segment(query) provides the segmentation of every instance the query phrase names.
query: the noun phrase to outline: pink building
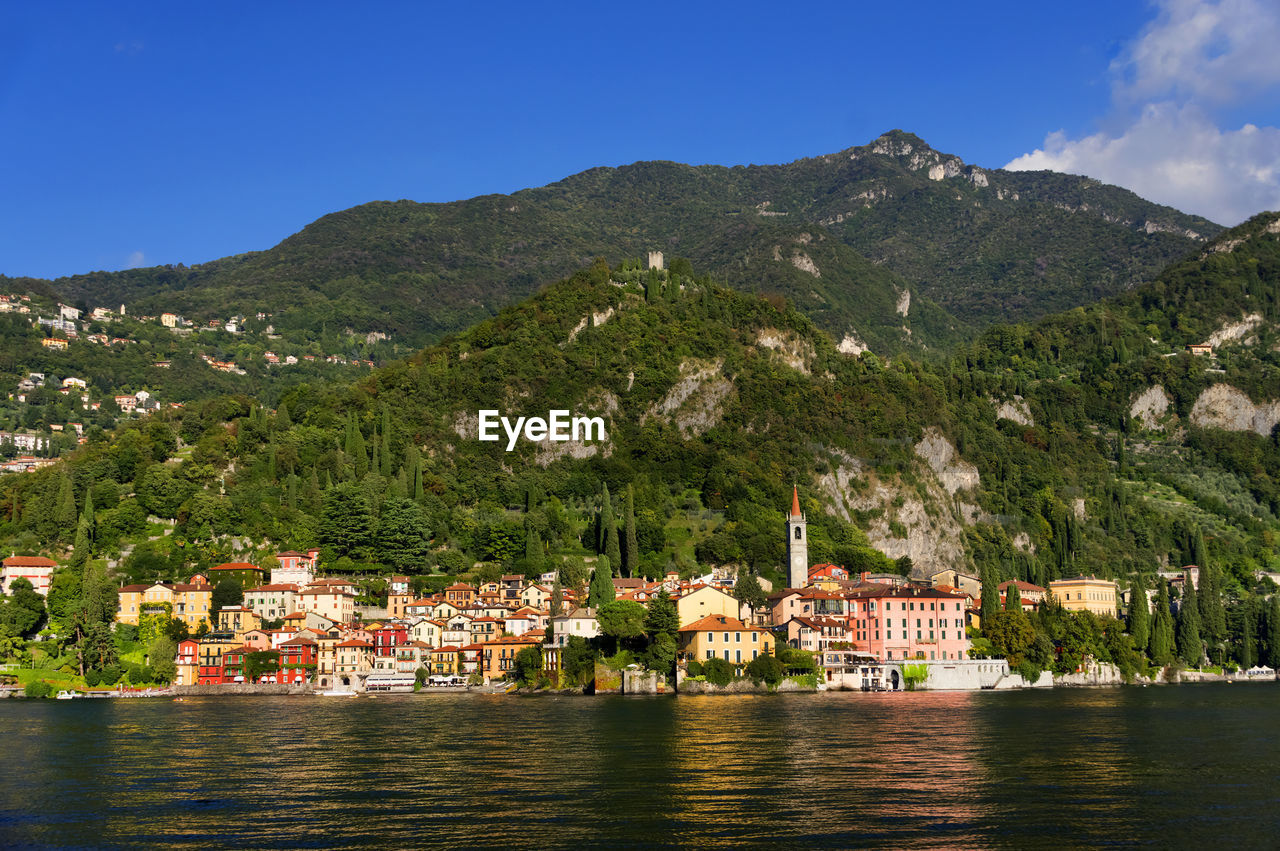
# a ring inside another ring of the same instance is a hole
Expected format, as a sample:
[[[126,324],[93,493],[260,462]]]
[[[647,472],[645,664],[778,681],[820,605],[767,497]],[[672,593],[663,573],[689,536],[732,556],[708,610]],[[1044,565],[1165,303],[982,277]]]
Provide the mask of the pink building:
[[[850,607],[850,630],[853,634],[852,649],[882,660],[921,658],[932,660],[966,659],[970,643],[965,635],[965,599],[962,595],[911,586],[900,587],[880,586],[851,592],[848,596]]]

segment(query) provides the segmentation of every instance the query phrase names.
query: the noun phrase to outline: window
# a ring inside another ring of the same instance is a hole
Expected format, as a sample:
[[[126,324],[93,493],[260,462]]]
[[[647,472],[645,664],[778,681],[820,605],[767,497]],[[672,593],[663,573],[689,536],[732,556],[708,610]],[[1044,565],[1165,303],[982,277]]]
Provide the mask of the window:
[[[741,643],[741,633],[739,632],[735,632],[735,637],[734,639],[735,643]]]
[[[727,661],[729,660],[729,655],[730,651],[726,648],[723,652],[724,659]]]
[[[795,529],[795,532],[794,536],[795,540],[802,540],[802,530],[798,525]]]
[[[741,655],[741,650],[735,650],[735,662],[740,663],[742,662]]]
[[[751,635],[751,639],[752,643],[757,643],[758,641],[758,633],[752,631]]]
[[[713,641],[714,639],[714,633],[712,632],[708,632],[707,635],[707,640],[709,641]]]
[[[724,636],[724,643],[728,644],[729,642],[729,633],[725,631]]]

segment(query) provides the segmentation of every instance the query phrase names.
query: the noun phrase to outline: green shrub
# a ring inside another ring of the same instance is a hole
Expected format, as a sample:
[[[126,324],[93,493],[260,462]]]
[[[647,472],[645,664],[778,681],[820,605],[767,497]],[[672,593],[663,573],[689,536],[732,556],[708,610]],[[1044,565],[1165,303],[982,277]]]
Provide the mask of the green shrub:
[[[736,667],[728,661],[714,656],[703,663],[703,673],[707,681],[717,685],[727,685],[736,678]]]
[[[47,682],[40,680],[33,680],[25,686],[24,693],[27,698],[48,698],[52,692],[52,688]]]
[[[101,683],[102,675],[100,671],[92,669],[86,671],[85,676],[85,680],[88,687],[96,687]]]
[[[690,678],[697,677],[701,677],[703,672],[703,666],[698,660],[694,659],[689,661],[687,665],[687,673]]]
[[[123,675],[123,671],[119,665],[113,664],[105,667],[101,672],[101,684],[109,686],[114,685],[120,680]]]
[[[746,674],[755,680],[764,682],[771,686],[778,684],[783,678],[784,670],[782,662],[778,659],[770,655],[762,655],[751,661],[746,668]]]

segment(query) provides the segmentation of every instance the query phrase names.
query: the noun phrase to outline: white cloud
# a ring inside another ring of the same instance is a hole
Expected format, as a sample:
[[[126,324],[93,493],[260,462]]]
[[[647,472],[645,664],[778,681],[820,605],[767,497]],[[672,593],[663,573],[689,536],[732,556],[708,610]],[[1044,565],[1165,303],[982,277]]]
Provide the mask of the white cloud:
[[[1280,209],[1280,129],[1245,124],[1238,129],[1224,129],[1213,115],[1219,109],[1248,107],[1251,99],[1280,91],[1280,5],[1270,0],[1163,0],[1156,17],[1111,65],[1114,114],[1107,117],[1106,126],[1118,128],[1071,140],[1061,131],[1048,134],[1041,148],[1012,160],[1006,167],[1013,170],[1042,169],[1082,174],[1131,189],[1146,198],[1231,225],[1265,209]]]
[[[1157,16],[1110,68],[1116,76],[1114,91],[1119,102],[1137,103],[1165,99],[1209,105],[1228,105],[1280,84],[1280,6],[1272,0],[1220,0],[1211,3],[1198,0],[1165,0]]]
[[[138,249],[130,254],[126,264],[125,268],[132,269],[143,267],[146,263],[146,259],[144,253]]]
[[[1237,130],[1222,131],[1194,107],[1179,107],[1167,102],[1147,105],[1135,122],[1119,135],[1100,133],[1071,141],[1060,131],[1048,135],[1043,147],[1015,159],[1005,167],[1014,170],[1047,169],[1060,172],[1083,174],[1130,189],[1143,197],[1226,224],[1235,224],[1260,211],[1280,209],[1280,129],[1247,124]]]

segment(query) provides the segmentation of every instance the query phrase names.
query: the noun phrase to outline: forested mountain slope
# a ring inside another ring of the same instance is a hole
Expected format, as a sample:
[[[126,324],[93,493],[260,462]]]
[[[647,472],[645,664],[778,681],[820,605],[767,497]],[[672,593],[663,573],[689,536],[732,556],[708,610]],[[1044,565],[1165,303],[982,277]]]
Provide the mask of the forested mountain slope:
[[[180,312],[201,320],[228,311],[273,313],[280,328],[380,330],[413,347],[457,331],[533,293],[539,286],[603,256],[614,262],[660,249],[668,258],[685,257],[733,288],[784,294],[838,340],[866,343],[881,354],[943,346],[992,321],[1031,318],[1115,294],[1147,279],[1221,230],[1218,226],[1082,177],[980,169],[933,150],[918,138],[895,130],[864,146],[780,166],[691,166],[661,161],[593,169],[545,187],[449,203],[375,202],[325,216],[270,250],[200,264],[81,275],[51,283],[69,299],[108,304],[129,303],[136,313]]]

